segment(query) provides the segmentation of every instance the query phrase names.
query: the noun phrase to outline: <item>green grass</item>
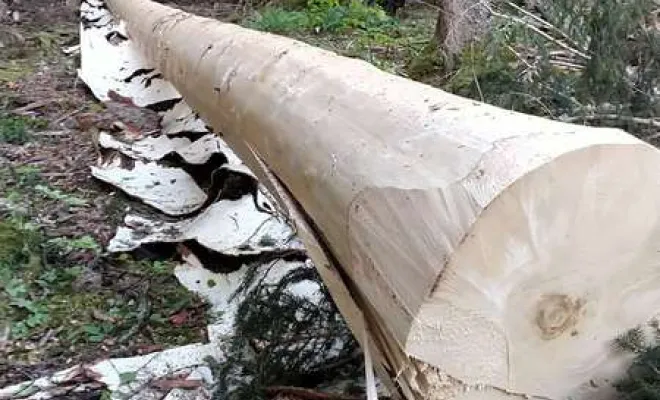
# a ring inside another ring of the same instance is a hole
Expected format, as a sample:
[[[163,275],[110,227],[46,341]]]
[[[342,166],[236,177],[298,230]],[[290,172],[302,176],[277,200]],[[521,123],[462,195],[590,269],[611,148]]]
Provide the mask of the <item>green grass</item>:
[[[39,168],[35,166],[29,165],[21,165],[14,169],[17,179],[17,184],[22,187],[29,187],[34,186],[42,182],[40,174],[41,172]]]
[[[386,15],[383,10],[377,7],[370,7],[356,0],[343,4],[336,0],[309,0],[306,7],[300,10],[289,10],[282,7],[269,7],[262,10],[247,21],[246,25],[251,28],[274,33],[287,34],[308,32],[321,33],[345,33],[357,31],[382,31],[395,25],[396,21]]]
[[[263,31],[280,34],[290,34],[296,32],[306,31],[309,27],[310,23],[308,15],[306,13],[298,11],[289,11],[279,8],[267,8],[255,16],[253,20],[249,21],[246,25],[251,28]]]
[[[434,27],[435,17],[425,9],[411,8],[407,11],[407,16],[400,19],[387,16],[381,8],[368,6],[359,1],[341,2],[321,0],[308,2],[306,6],[282,7],[284,6],[267,7],[254,13],[243,21],[243,25],[255,29],[285,35],[312,45],[332,51],[344,56],[361,59],[391,73],[408,76],[408,64],[418,57],[428,47]]]

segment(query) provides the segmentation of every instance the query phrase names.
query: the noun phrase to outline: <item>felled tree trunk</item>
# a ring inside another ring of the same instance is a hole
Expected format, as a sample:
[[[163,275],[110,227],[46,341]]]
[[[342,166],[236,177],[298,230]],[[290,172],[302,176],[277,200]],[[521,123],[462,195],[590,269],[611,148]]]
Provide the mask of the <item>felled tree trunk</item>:
[[[402,397],[413,399],[601,398],[612,391],[611,382],[627,361],[611,348],[616,336],[654,317],[660,297],[660,152],[622,131],[565,124],[496,108],[380,71],[373,66],[284,38],[198,17],[145,0],[107,0],[115,15],[125,20],[130,37],[183,96],[284,199],[321,274],[358,339],[373,349],[382,375]]]

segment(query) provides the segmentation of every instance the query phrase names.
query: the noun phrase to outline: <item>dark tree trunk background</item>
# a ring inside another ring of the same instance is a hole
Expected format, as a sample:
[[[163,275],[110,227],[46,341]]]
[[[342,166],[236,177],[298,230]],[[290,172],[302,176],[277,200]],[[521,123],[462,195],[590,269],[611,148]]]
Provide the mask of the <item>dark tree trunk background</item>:
[[[473,41],[477,40],[482,36],[487,33],[491,16],[488,7],[490,0],[480,0],[476,1],[462,0],[437,0],[436,4],[439,10],[435,31],[435,39],[440,49],[444,51],[448,56],[454,56],[460,53],[464,47]]]

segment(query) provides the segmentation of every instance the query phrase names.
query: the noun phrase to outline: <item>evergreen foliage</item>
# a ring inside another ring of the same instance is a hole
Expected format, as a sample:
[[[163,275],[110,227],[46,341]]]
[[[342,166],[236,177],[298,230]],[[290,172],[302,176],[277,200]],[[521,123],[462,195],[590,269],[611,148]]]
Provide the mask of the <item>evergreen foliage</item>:
[[[235,294],[234,301],[240,300],[234,326],[235,332],[226,347],[227,359],[215,367],[218,382],[213,398],[219,400],[236,400],[265,398],[266,389],[271,386],[285,386],[314,387],[345,376],[353,378],[362,374],[359,348],[313,267],[307,266],[293,269],[275,283],[268,282],[268,276],[274,267],[274,263],[264,271],[254,266]],[[311,287],[319,288],[314,296],[301,294]]]
[[[655,325],[656,334],[654,338],[646,338],[641,328],[635,328],[624,334],[615,341],[615,345],[618,350],[629,352],[636,356],[627,371],[625,376],[614,385],[618,393],[617,400],[660,400],[660,346],[658,343],[660,332]]]
[[[429,52],[409,63],[413,77],[436,85],[457,94],[490,103],[505,108],[542,116],[574,122],[588,121],[594,124],[619,126],[637,134],[651,133],[658,128],[651,124],[643,124],[641,119],[657,118],[660,113],[658,94],[660,83],[660,33],[653,18],[660,6],[652,0],[556,0],[541,3],[534,13],[512,2],[504,0],[496,2],[492,9],[494,25],[487,36],[479,42],[466,46],[450,68],[446,68],[438,52],[429,60]],[[419,71],[419,65],[430,65],[427,75]]]

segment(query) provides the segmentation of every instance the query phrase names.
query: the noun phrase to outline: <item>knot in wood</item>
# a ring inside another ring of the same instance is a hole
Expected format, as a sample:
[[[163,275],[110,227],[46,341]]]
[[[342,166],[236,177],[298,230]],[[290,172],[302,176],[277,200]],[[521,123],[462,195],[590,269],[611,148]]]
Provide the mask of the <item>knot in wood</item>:
[[[584,303],[581,299],[571,299],[568,295],[560,294],[549,294],[543,296],[537,304],[536,323],[540,330],[541,337],[546,340],[550,340],[559,336],[567,330],[572,328],[577,324],[579,315]]]

